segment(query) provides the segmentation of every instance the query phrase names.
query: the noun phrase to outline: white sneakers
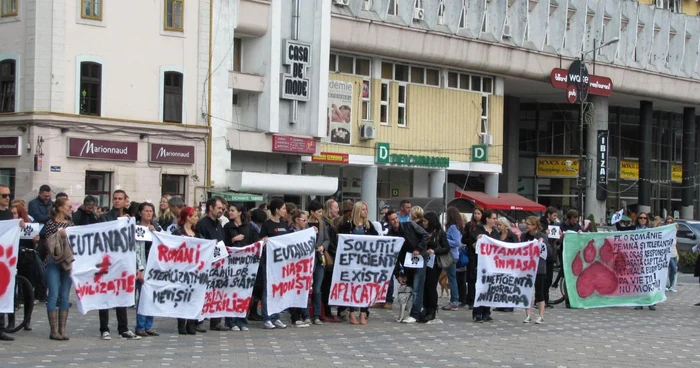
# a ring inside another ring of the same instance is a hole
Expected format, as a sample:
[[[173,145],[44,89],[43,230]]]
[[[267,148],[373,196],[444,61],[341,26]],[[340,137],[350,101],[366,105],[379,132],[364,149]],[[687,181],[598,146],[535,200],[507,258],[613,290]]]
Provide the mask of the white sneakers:
[[[417,322],[417,320],[413,317],[410,316],[401,321],[401,323],[412,324]]]
[[[311,325],[304,322],[306,321],[298,320],[294,322],[293,325],[294,326],[298,328],[306,328],[310,326]]]
[[[525,323],[529,323],[531,322],[531,318],[530,315],[527,315],[524,321],[522,322]]]
[[[101,340],[111,340],[111,336],[110,333],[105,331],[101,335]]]
[[[543,317],[539,315],[535,321],[535,324],[544,324],[545,322]],[[530,316],[531,315],[527,315],[523,323],[530,323],[532,320]]]

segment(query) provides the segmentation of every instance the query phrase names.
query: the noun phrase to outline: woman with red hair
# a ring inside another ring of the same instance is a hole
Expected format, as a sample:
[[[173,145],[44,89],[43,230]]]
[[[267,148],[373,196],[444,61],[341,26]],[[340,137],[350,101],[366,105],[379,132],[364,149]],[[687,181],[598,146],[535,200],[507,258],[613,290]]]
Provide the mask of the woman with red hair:
[[[193,207],[187,206],[183,207],[177,220],[178,228],[173,232],[173,236],[200,237],[196,230],[196,225],[199,220],[199,212]],[[197,320],[189,320],[178,318],[178,333],[184,335],[189,334],[194,335],[198,332],[206,332],[206,330],[202,328],[197,328]]]

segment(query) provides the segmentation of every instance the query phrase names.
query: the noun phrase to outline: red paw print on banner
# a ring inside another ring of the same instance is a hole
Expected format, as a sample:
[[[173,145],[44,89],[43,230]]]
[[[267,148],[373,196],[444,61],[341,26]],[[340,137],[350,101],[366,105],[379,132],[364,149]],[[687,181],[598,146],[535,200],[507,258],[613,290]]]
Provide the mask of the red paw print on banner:
[[[11,279],[12,273],[11,268],[15,266],[17,259],[14,255],[14,248],[11,244],[6,248],[0,244],[0,297],[5,294],[9,286]]]
[[[613,267],[621,263],[616,261],[613,243],[606,238],[602,247],[598,250],[595,245],[595,241],[591,240],[583,250],[583,256],[579,250],[572,264],[572,273],[578,277],[576,285],[578,293],[581,298],[586,298],[592,295],[596,292],[600,295],[611,295],[617,292],[618,286],[618,277]]]

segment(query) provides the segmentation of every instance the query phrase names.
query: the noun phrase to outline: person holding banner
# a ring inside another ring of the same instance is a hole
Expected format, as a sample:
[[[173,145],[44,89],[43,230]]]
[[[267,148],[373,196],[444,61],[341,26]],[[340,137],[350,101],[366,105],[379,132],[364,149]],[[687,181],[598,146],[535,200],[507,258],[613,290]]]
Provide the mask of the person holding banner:
[[[73,213],[72,220],[76,227],[77,226],[88,225],[98,223],[99,221],[98,217],[95,212],[97,204],[97,199],[90,195],[89,195],[84,198],[83,203],[78,209],[78,210]]]
[[[289,313],[290,311],[292,325],[299,328],[309,327],[312,324],[308,312],[308,308],[289,308]],[[290,232],[295,232],[302,231],[308,228],[308,213],[305,211],[296,210],[289,216],[292,225],[290,228]],[[290,205],[287,202],[285,206]]]
[[[494,211],[486,209],[483,213],[481,224],[477,226],[475,230],[470,233],[470,238],[471,244],[475,244],[481,237],[486,236],[496,239],[500,239],[500,234],[496,227],[497,221],[497,215]],[[491,311],[490,307],[483,306],[473,307],[472,316],[473,322],[477,323],[486,322],[493,322],[493,318],[491,316]],[[478,267],[478,259],[475,249],[474,257],[470,257],[470,264],[473,264],[475,272]],[[476,300],[476,292],[471,302],[474,303]]]
[[[20,238],[19,245],[19,259],[17,263],[17,274],[18,274],[28,279],[34,288],[43,287],[44,280],[41,261],[39,259],[35,249],[39,239],[38,234],[31,239],[24,239]],[[25,210],[24,205],[18,203],[12,205],[11,211],[13,219],[19,219],[23,220],[25,224],[32,223],[31,219]],[[24,330],[28,331],[32,331],[31,322],[31,313],[26,313]],[[15,328],[15,318],[14,314],[8,314],[8,329]]]
[[[144,282],[144,270],[147,263],[147,257],[150,252],[152,241],[140,241],[136,240],[137,268],[136,289],[139,299],[141,298],[141,289]],[[146,202],[139,204],[136,217],[137,225],[147,227],[151,232],[162,231],[162,229],[155,220],[155,208],[153,204]],[[160,336],[153,327],[153,316],[146,316],[139,314],[138,307],[140,303],[138,299],[136,302],[137,310],[135,333],[139,336],[145,337],[150,336]]]
[[[437,257],[444,256],[450,256],[451,248],[448,239],[448,234],[443,230],[438,217],[434,212],[429,212],[424,215],[427,226],[426,231],[428,232],[429,238],[427,245],[427,253],[429,257],[435,257],[433,267],[426,268],[424,309],[419,322],[428,323],[436,319],[436,314],[438,307],[438,298],[437,285],[441,274],[443,270],[438,263]]]
[[[179,214],[177,222],[175,224],[176,227],[172,235],[188,237],[200,237],[196,230],[196,225],[199,220],[199,213],[194,207],[185,206],[179,209]],[[197,320],[190,320],[179,318],[177,319],[178,327],[178,333],[181,335],[195,335],[199,332],[204,333],[208,331],[206,329],[198,325]]]
[[[640,212],[637,216],[633,225],[626,226],[621,224],[620,222],[616,223],[616,227],[618,231],[624,231],[641,230],[650,228],[650,215],[644,212]],[[655,311],[656,309],[655,303],[648,306],[649,310]],[[633,309],[638,310],[643,310],[643,306],[638,306]]]
[[[270,216],[263,224],[260,235],[265,241],[269,238],[284,235],[290,233],[290,231],[285,220],[284,220],[287,215],[287,210],[284,201],[278,197],[270,201],[268,208],[270,212]],[[267,309],[267,293],[264,291],[267,290],[266,269],[266,249],[263,248],[258,274],[263,276],[263,288],[262,297],[263,329],[284,329],[287,327],[280,319],[280,315],[277,313],[269,315]]]
[[[332,199],[328,199],[324,205],[322,221],[328,233],[329,242],[324,253],[325,263],[322,287],[322,292],[324,313],[323,322],[335,323],[342,322],[333,315],[329,302],[331,292],[333,269],[334,262],[336,255],[338,240],[338,236],[333,222],[339,217],[340,209],[338,203]]]
[[[466,224],[462,238],[462,243],[465,244],[469,259],[474,261],[468,263],[465,271],[459,271],[457,275],[458,280],[466,279],[467,283],[466,298],[466,304],[472,309],[476,294],[476,285],[477,277],[476,260],[477,256],[475,247],[476,241],[472,238],[471,234],[476,231],[479,226],[481,226],[483,217],[484,209],[480,207],[475,207],[472,213],[471,220]],[[460,299],[462,299],[462,295],[460,295]]]
[[[13,219],[12,211],[9,207],[11,193],[10,188],[6,185],[0,183],[0,221],[11,220]],[[5,314],[0,312],[0,341],[14,341],[14,338],[10,336],[5,333]],[[23,219],[20,222],[20,226],[24,227]]]
[[[48,287],[48,295],[46,303],[47,311],[50,327],[50,340],[70,340],[66,333],[66,325],[70,307],[69,300],[72,282],[70,275],[74,259],[71,247],[67,240],[66,228],[74,225],[71,220],[72,206],[66,198],[59,198],[54,202],[50,211],[51,217],[45,225],[45,232],[47,241],[48,253],[45,261],[46,267],[46,275]],[[60,313],[56,309],[58,301]]]
[[[545,293],[547,286],[547,267],[545,259],[540,258],[538,263],[537,272],[535,279],[535,291],[534,302],[538,307],[539,315],[535,321],[536,324],[544,324],[545,300],[546,302]],[[525,222],[527,231],[521,234],[520,242],[529,242],[536,240],[546,245],[548,254],[554,251],[550,249],[547,234],[543,232],[540,221],[534,216],[529,216]],[[532,308],[529,306],[526,310],[526,317],[523,323],[531,323],[531,312]]]
[[[309,214],[308,222],[308,226],[315,228],[317,232],[315,261],[313,275],[312,290],[313,324],[318,325],[322,324],[321,318],[322,314],[322,286],[324,279],[326,259],[325,253],[330,243],[330,239],[328,233],[328,228],[323,220],[323,207],[320,202],[314,200],[308,203],[307,209]]]
[[[358,201],[354,203],[350,222],[343,222],[338,228],[338,234],[372,235],[377,237],[379,234],[374,226],[370,222],[368,218],[368,206],[366,202]],[[367,318],[369,314],[369,308],[360,308],[360,315],[359,324],[364,325],[367,323]],[[349,322],[354,325],[358,324],[358,321],[354,314],[358,309],[354,307],[349,308],[348,318]]]

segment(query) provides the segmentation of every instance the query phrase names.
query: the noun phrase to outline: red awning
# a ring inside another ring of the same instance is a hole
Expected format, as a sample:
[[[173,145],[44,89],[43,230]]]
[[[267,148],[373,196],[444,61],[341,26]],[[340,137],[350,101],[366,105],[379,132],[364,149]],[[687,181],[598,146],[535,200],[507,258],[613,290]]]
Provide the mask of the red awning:
[[[545,211],[546,207],[538,203],[514,193],[500,193],[498,198],[492,197],[482,192],[456,190],[455,194],[455,198],[465,198],[473,201],[479,206],[485,209],[500,210],[523,211]]]

